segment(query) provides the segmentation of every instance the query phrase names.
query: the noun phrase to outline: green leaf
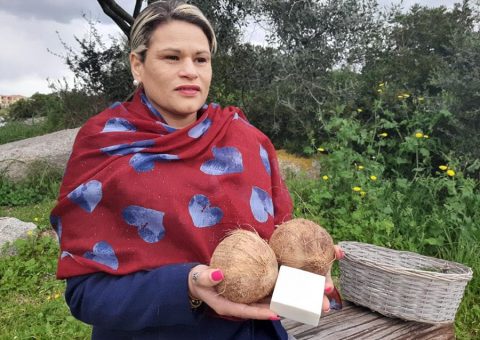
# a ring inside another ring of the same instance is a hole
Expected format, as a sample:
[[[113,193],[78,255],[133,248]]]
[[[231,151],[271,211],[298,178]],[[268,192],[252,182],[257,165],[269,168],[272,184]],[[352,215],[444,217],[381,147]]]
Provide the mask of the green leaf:
[[[439,246],[443,245],[443,239],[441,238],[427,238],[423,240],[426,244],[435,246]]]

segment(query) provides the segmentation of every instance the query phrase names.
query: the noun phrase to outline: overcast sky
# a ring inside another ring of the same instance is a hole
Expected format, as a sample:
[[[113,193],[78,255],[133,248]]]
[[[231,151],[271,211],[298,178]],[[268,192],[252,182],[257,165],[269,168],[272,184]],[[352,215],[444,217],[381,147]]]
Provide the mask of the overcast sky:
[[[56,32],[60,35],[61,39],[71,46],[75,47],[74,36],[83,37],[88,29],[88,25],[82,14],[102,22],[96,26],[102,35],[122,35],[120,29],[102,11],[96,0],[0,0],[0,41],[2,45],[2,51],[0,55],[0,95],[17,94],[29,96],[36,92],[45,93],[52,92],[49,88],[47,79],[54,80],[65,78],[72,79],[72,75],[61,59],[48,51],[49,50],[58,54],[66,54]],[[443,5],[449,7],[462,0],[404,0],[404,6],[408,8],[415,3],[432,6],[438,6]],[[257,41],[262,39],[261,29],[257,27],[252,27],[246,36],[247,40]],[[133,12],[134,0],[116,0],[119,4],[129,12]],[[379,0],[379,4],[386,5],[392,0]]]

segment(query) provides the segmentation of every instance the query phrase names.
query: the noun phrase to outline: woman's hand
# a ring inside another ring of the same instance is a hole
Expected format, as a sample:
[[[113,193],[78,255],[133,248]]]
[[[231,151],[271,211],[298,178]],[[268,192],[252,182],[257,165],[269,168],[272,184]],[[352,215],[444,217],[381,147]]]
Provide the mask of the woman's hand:
[[[216,292],[215,286],[223,280],[223,273],[218,269],[214,269],[204,265],[198,265],[190,270],[188,281],[189,293],[192,298],[202,300],[207,304],[218,314],[222,316],[239,318],[244,319],[274,320],[280,319],[276,313],[269,309],[269,300],[265,299],[260,302],[247,305],[239,303],[231,302]],[[337,294],[329,271],[326,276],[325,291],[322,308],[324,312],[330,311],[330,304],[328,296],[332,296]],[[336,259],[342,259],[344,256],[344,252],[339,246],[335,246],[335,253]],[[194,273],[196,278],[194,279]]]
[[[325,287],[325,292],[323,300],[323,310],[325,311],[329,311],[331,307],[333,308],[335,307],[330,305],[329,297],[335,300],[337,304],[341,303],[339,295],[335,287],[334,286],[333,281],[331,275],[331,266],[326,276]],[[342,259],[345,256],[343,251],[339,246],[335,245],[335,258],[338,260]]]
[[[224,279],[221,270],[211,268],[205,265],[198,265],[190,270],[188,281],[189,291],[192,298],[202,300],[214,310],[218,314],[222,316],[239,318],[244,319],[273,320],[280,320],[277,314],[269,309],[269,302],[264,302],[254,303],[249,305],[245,304],[232,302],[217,293],[214,287]],[[194,279],[194,273],[196,278]]]

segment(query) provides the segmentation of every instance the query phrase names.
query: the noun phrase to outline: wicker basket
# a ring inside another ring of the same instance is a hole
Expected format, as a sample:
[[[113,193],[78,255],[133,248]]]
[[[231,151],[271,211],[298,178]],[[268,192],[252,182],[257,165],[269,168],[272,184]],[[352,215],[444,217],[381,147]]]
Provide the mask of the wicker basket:
[[[340,262],[340,287],[343,298],[357,304],[362,305],[387,316],[428,323],[450,323],[454,321],[455,315],[464,293],[465,286],[472,277],[472,270],[464,265],[404,251],[399,251],[363,243],[355,242],[339,242],[346,255]]]

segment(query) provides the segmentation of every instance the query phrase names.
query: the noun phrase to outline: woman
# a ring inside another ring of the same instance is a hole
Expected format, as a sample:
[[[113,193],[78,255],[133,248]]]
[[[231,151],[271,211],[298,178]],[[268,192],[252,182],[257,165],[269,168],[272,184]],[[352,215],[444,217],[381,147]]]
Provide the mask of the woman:
[[[93,326],[92,339],[286,339],[287,335],[275,313],[264,303],[247,305],[230,302],[218,295],[214,288],[224,277],[220,269],[207,267],[214,249],[227,232],[236,228],[253,228],[267,240],[277,224],[291,218],[292,204],[289,194],[280,176],[274,148],[266,136],[249,124],[241,111],[236,107],[221,108],[216,104],[205,105],[212,75],[211,56],[216,48],[215,35],[209,22],[196,7],[176,1],[159,1],[147,7],[136,19],[131,32],[131,70],[138,88],[131,102],[118,103],[86,122],[77,136],[60,191],[58,203],[52,212],[51,221],[59,236],[62,253],[58,265],[57,278],[67,279],[66,300],[74,316]],[[323,307],[328,310],[328,299]]]

